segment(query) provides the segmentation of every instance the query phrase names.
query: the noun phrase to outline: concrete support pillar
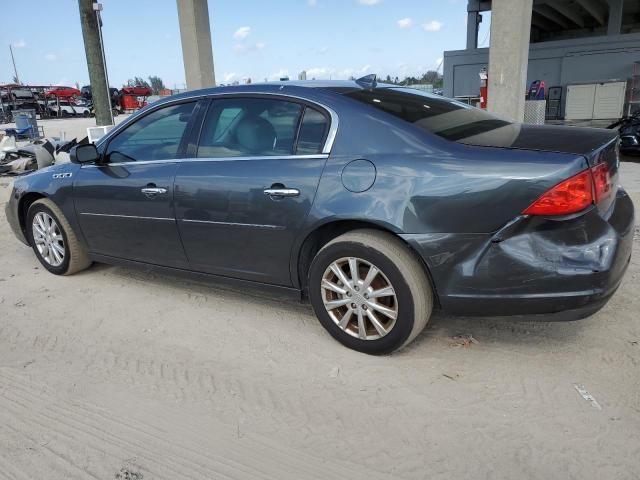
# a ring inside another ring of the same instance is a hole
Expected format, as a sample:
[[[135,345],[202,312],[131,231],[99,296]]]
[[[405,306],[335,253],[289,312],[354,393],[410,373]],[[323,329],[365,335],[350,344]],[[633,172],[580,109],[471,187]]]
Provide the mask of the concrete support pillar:
[[[476,11],[469,11],[467,19],[467,42],[466,46],[467,50],[472,49],[478,49],[478,28],[481,17],[480,13]]]
[[[177,0],[178,13],[186,81],[189,90],[211,87],[215,86],[215,81],[211,35],[207,0]]]
[[[533,0],[493,0],[492,5],[491,32],[489,60],[488,103],[488,110],[504,118],[520,122],[524,120],[524,108],[527,74]]]
[[[622,30],[623,10],[623,0],[608,0],[609,8],[609,12],[607,34],[610,35],[620,35]]]

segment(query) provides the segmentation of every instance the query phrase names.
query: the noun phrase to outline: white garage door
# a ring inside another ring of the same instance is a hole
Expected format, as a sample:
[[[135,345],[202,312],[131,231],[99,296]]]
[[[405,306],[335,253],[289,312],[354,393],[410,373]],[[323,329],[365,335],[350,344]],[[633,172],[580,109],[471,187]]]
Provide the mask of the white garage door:
[[[596,86],[595,84],[590,84],[586,85],[569,85],[567,88],[567,94],[565,110],[565,119],[570,120],[581,120],[592,119],[595,98]]]
[[[593,119],[616,119],[622,117],[625,96],[626,86],[626,82],[614,82],[610,83],[598,84],[596,88],[593,115]]]

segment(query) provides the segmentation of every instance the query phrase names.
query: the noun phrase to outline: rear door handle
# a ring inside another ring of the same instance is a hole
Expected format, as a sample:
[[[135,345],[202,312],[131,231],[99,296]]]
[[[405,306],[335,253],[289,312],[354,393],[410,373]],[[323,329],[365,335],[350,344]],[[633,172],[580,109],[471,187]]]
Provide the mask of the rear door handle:
[[[264,190],[264,194],[273,198],[292,197],[296,197],[300,195],[300,190],[293,188],[268,188]]]
[[[141,189],[141,191],[145,196],[150,197],[154,197],[160,194],[164,194],[168,193],[166,188],[158,187],[146,187]]]

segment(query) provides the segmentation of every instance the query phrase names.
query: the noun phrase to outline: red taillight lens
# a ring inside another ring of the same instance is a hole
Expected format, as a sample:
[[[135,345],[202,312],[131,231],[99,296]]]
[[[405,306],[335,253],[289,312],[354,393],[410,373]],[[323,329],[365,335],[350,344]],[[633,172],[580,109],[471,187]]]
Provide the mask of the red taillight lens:
[[[565,215],[581,211],[593,203],[593,183],[591,170],[587,169],[553,187],[545,193],[527,208],[522,213],[528,215]]]
[[[609,167],[607,163],[601,163],[591,169],[594,184],[595,198],[596,203],[598,203],[612,194],[613,188]]]

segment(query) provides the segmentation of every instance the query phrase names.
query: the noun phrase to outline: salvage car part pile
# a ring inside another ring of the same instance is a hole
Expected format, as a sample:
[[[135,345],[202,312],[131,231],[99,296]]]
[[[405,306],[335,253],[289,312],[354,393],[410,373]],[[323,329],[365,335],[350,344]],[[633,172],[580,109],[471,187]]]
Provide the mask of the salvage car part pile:
[[[75,139],[68,141],[61,140],[54,138],[33,140],[25,144],[19,146],[14,136],[3,136],[0,140],[0,175],[22,175],[40,169],[45,168],[56,163],[64,163],[69,161],[69,150],[79,142]],[[88,141],[84,139],[80,143]]]

